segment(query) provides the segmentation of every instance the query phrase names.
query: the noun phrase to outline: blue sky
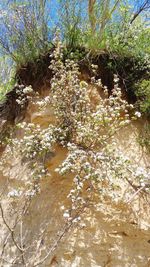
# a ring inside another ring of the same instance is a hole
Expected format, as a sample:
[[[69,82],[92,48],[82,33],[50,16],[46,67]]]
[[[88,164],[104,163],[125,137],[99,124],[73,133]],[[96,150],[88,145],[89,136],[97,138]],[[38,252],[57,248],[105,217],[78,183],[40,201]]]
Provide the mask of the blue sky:
[[[47,11],[50,16],[51,20],[49,20],[49,26],[50,28],[54,26],[56,26],[59,17],[58,13],[58,9],[59,3],[58,5],[59,0],[50,0],[46,2],[49,2],[47,6]],[[1,15],[5,14],[3,12],[7,11],[9,6],[7,2],[12,3],[10,2],[14,0],[0,0],[0,17],[1,19]],[[5,29],[2,28],[2,25],[0,25],[0,34],[3,38],[7,40],[6,35]],[[17,2],[21,4],[29,3],[29,0],[22,0],[23,1],[19,0]],[[136,1],[134,1],[128,0],[128,3],[132,5],[136,2]],[[138,1],[137,0],[138,4],[144,3],[143,2],[144,0],[140,1]],[[88,3],[88,0],[83,0],[82,3]],[[84,14],[86,9],[84,6],[83,10],[83,14]],[[71,3],[73,1],[71,0],[67,0]],[[34,1],[34,0],[30,0],[31,1],[35,2]],[[138,5],[135,7],[138,8]],[[9,13],[9,17],[11,16]],[[0,54],[1,56],[1,52]],[[62,1],[63,3],[63,0]]]

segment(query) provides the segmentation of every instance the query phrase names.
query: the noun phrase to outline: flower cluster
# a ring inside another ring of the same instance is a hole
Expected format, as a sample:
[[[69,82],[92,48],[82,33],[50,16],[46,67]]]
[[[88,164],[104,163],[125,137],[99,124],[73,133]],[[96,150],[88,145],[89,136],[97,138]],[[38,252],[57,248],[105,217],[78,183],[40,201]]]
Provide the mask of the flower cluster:
[[[54,143],[58,142],[68,148],[68,156],[56,170],[62,175],[69,173],[74,175],[72,188],[68,195],[71,201],[71,211],[76,211],[82,207],[91,196],[95,192],[102,196],[108,196],[115,200],[119,198],[119,192],[120,184],[128,180],[135,181],[137,186],[141,186],[148,190],[150,189],[149,175],[146,170],[141,170],[131,163],[131,161],[123,155],[117,146],[115,139],[115,134],[123,127],[127,126],[131,121],[137,119],[142,115],[138,112],[134,112],[134,107],[122,98],[121,90],[118,85],[118,77],[114,74],[114,87],[109,97],[107,88],[102,86],[101,81],[92,77],[90,85],[79,79],[79,69],[77,64],[73,61],[68,59],[64,61],[63,59],[61,43],[56,38],[56,48],[53,53],[50,67],[53,72],[53,77],[51,80],[51,87],[50,94],[37,103],[40,109],[50,108],[56,119],[54,125],[50,124],[47,128],[42,128],[37,124],[24,122],[18,125],[22,132],[22,137],[12,139],[10,147],[10,151],[12,150],[19,151],[23,162],[28,162],[30,172],[29,176],[30,180],[25,192],[26,196],[33,196],[40,191],[39,181],[47,172],[45,165],[45,160],[48,153],[53,150]],[[104,90],[105,97],[97,97],[96,103],[93,100],[94,94],[98,95],[97,86]],[[72,214],[68,210],[63,214],[67,220]],[[30,93],[30,87],[25,89],[24,94]],[[98,67],[92,65],[94,73]],[[19,196],[15,190],[14,197]],[[10,192],[10,196],[14,195]]]
[[[23,86],[19,86],[16,90],[17,97],[16,101],[21,107],[22,108],[24,107],[27,101],[27,100],[31,98],[30,95],[32,92],[33,94],[33,90],[31,86],[30,86],[24,88]]]
[[[53,134],[54,128],[51,124],[47,129],[43,129],[38,125],[30,123],[23,122],[17,125],[17,132],[19,128],[19,138],[15,137],[15,139],[11,134],[11,142],[9,142],[1,159],[1,172],[5,173],[6,166],[11,166],[11,162],[13,158],[17,160],[17,157],[19,162],[21,158],[21,163],[24,167],[26,174],[25,187],[21,189],[11,189],[7,196],[17,199],[21,196],[32,197],[40,191],[40,180],[45,176],[51,175],[47,171],[45,162],[47,158],[47,154],[51,152],[52,154],[53,146],[55,141],[54,132]]]
[[[116,147],[116,143],[105,145],[101,150],[87,149],[86,150],[72,143],[68,143],[68,150],[69,152],[67,157],[61,165],[55,170],[62,175],[66,175],[68,173],[74,173],[74,180],[73,178],[74,185],[70,192],[68,196],[71,200],[73,210],[78,208],[82,205],[86,203],[86,199],[88,198],[89,192],[95,192],[99,193],[104,196],[106,195],[113,198],[119,198],[119,190],[116,189],[120,189],[120,182],[126,180],[130,174],[129,169],[130,163],[129,159],[124,156]]]
[[[69,172],[74,173],[74,185],[68,196],[71,200],[73,210],[78,208],[86,202],[86,193],[93,190],[117,199],[119,196],[119,189],[117,194],[117,188],[120,188],[121,181],[125,182],[129,178],[135,181],[136,166],[132,165],[131,161],[122,154],[115,142],[115,134],[123,127],[129,125],[131,121],[137,119],[142,115],[138,112],[134,112],[134,106],[130,104],[122,98],[121,90],[118,85],[119,80],[116,74],[114,77],[114,87],[109,97],[107,87],[103,87],[105,98],[99,98],[98,103],[92,104],[90,86],[84,81],[80,81],[79,76],[79,70],[77,64],[70,60],[62,61],[61,44],[58,49],[54,52],[53,59],[50,67],[53,71],[54,75],[51,84],[51,102],[56,118],[59,131],[59,140],[62,140],[62,144],[66,144],[69,151],[68,157],[57,170],[62,176]],[[91,83],[93,90],[98,86],[102,87],[101,81],[92,76]],[[137,175],[138,184],[141,185],[141,179]],[[143,177],[148,178],[147,171]]]
[[[18,127],[24,129],[24,136],[20,140],[16,139],[13,140],[14,144],[16,144],[19,146],[18,148],[20,151],[23,157],[27,159],[32,160],[36,158],[36,160],[41,158],[44,159],[46,155],[51,149],[52,151],[52,146],[55,141],[54,132],[53,134],[54,128],[51,124],[48,128],[44,129],[41,129],[40,125],[32,123],[28,123],[24,122],[20,124],[18,124]]]
[[[64,135],[68,141],[75,143],[84,147],[94,147],[97,145],[102,145],[108,142],[108,139],[112,137],[120,128],[129,124],[131,120],[129,113],[129,110],[133,109],[133,106],[129,104],[124,100],[122,99],[121,90],[118,85],[118,80],[117,76],[114,76],[114,87],[110,96],[104,99],[100,99],[98,104],[94,106],[91,102],[90,91],[89,85],[84,81],[80,81],[79,74],[78,65],[71,60],[67,59],[64,63],[62,60],[61,47],[55,51],[52,59],[50,68],[53,70],[54,75],[51,81],[51,102],[57,121],[58,128],[63,129]],[[102,86],[100,80],[96,80],[93,76],[92,81],[93,87]],[[109,95],[106,86],[104,89],[105,94]]]

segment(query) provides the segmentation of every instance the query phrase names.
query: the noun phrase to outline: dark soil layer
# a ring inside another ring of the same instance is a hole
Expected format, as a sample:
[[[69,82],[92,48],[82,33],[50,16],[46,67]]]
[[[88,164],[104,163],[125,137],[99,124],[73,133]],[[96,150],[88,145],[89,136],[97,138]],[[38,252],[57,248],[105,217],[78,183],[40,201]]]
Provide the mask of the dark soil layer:
[[[123,96],[127,99],[129,103],[135,103],[137,99],[133,88],[135,82],[146,76],[147,70],[141,70],[137,68],[135,72],[135,67],[138,63],[135,58],[126,57],[122,57],[115,55],[111,55],[106,52],[104,52],[98,55],[93,55],[88,53],[84,50],[80,48],[79,52],[81,56],[81,60],[79,60],[79,67],[81,74],[81,78],[89,82],[93,74],[91,67],[91,64],[94,64],[98,66],[96,78],[100,78],[103,85],[107,86],[110,94],[113,87],[113,75],[117,74],[120,80],[120,87],[122,88]],[[16,118],[24,116],[25,111],[28,104],[27,98],[23,108],[20,108],[20,105],[16,102],[17,96],[16,89],[22,90],[26,86],[31,85],[34,91],[40,92],[40,90],[43,86],[48,87],[50,86],[50,81],[52,77],[52,70],[49,68],[51,60],[50,56],[53,51],[53,47],[50,52],[45,55],[40,56],[38,59],[33,62],[29,62],[25,65],[20,67],[16,72],[16,78],[18,82],[18,86],[15,86],[12,91],[7,94],[5,102],[0,104],[0,118],[9,121],[14,122]],[[64,56],[65,58],[70,56],[69,52],[68,54]]]

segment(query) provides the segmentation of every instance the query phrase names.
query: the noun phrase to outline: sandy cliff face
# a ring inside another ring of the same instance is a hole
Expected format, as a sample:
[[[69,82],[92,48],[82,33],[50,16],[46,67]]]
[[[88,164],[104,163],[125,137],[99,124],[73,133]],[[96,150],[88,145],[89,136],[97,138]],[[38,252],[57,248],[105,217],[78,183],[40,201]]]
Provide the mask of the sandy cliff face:
[[[41,181],[41,192],[36,196],[32,200],[28,210],[25,214],[22,221],[17,224],[15,231],[17,241],[21,235],[24,248],[30,247],[25,254],[25,260],[30,259],[28,264],[13,263],[12,260],[17,254],[17,249],[11,241],[7,246],[3,256],[4,243],[7,237],[7,228],[2,219],[0,221],[1,224],[0,231],[1,256],[6,259],[1,260],[1,266],[7,267],[12,266],[24,266],[33,267],[36,262],[40,262],[38,266],[45,267],[55,266],[64,267],[150,267],[150,221],[149,202],[146,202],[137,195],[132,199],[134,192],[129,196],[130,204],[126,204],[120,201],[113,203],[109,197],[104,199],[99,196],[95,195],[91,204],[87,205],[80,215],[81,219],[77,224],[73,224],[67,228],[65,219],[63,217],[63,212],[70,204],[67,196],[71,188],[73,179],[72,174],[62,177],[54,171],[67,155],[67,150],[57,145],[54,153],[47,161],[47,167],[51,176],[46,178]],[[15,160],[10,159],[10,165],[6,166],[3,175],[1,172],[0,183],[1,192],[4,190],[2,201],[7,220],[11,225],[11,213],[15,210],[16,202],[7,196],[10,188],[17,187],[24,187],[29,175],[26,164],[21,164],[20,159],[16,157]],[[135,137],[140,129],[141,122],[130,125],[116,136],[116,140],[120,148],[127,155],[131,156],[141,166],[145,166],[149,164],[149,158],[141,149],[137,143]],[[44,127],[56,121],[51,110],[47,109],[43,112],[37,111],[36,105],[30,104],[27,111],[25,121],[37,123]],[[124,196],[130,186],[126,181],[122,181],[122,188],[119,194]],[[45,258],[45,261],[40,260]]]

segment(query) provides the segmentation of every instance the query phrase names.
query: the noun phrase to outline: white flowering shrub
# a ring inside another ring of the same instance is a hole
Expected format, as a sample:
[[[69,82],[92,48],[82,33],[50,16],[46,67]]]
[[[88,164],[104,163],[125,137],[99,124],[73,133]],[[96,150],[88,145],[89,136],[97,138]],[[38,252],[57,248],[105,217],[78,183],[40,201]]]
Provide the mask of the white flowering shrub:
[[[43,250],[42,245],[38,255],[37,266],[44,262],[45,265],[45,259],[51,256],[60,241],[69,230],[71,226],[78,222],[82,227],[86,226],[81,222],[82,214],[85,208],[96,200],[103,201],[108,200],[115,203],[121,201],[129,203],[140,193],[149,196],[150,186],[150,170],[137,165],[131,159],[127,158],[119,148],[116,141],[116,133],[131,123],[131,121],[141,117],[140,113],[134,110],[133,105],[128,104],[122,97],[120,88],[118,86],[118,77],[114,75],[114,88],[109,96],[107,88],[102,86],[101,81],[92,77],[90,85],[79,79],[79,70],[77,64],[70,60],[64,60],[63,57],[61,44],[57,38],[56,48],[52,56],[52,60],[50,68],[53,70],[53,77],[51,81],[51,89],[49,95],[42,99],[36,98],[36,104],[40,111],[44,113],[45,109],[50,109],[52,115],[55,119],[46,127],[33,123],[22,122],[18,124],[6,141],[7,146],[1,157],[0,167],[0,171],[5,174],[6,169],[10,170],[13,165],[13,161],[19,163],[19,173],[16,172],[17,178],[20,182],[20,186],[14,187],[10,185],[7,197],[11,203],[15,203],[15,211],[13,207],[14,218],[17,217],[24,221],[24,214],[27,214],[29,207],[34,196],[40,192],[40,183],[42,178],[51,175],[47,169],[47,163],[50,159],[49,155],[54,152],[56,143],[66,148],[68,152],[66,157],[60,165],[54,170],[70,180],[71,188],[67,194],[69,201],[66,206],[62,206],[64,221],[64,225],[57,234],[58,237],[53,246],[48,249],[44,248],[46,256],[42,257]],[[28,245],[24,246],[15,230],[20,222],[16,221],[13,228],[9,228],[3,212],[4,207],[0,203],[0,208],[2,216],[3,222],[10,233],[13,242],[18,251],[14,257],[14,262],[19,265],[21,261],[17,262],[18,254],[22,256],[22,262],[29,262],[28,266],[32,266],[31,262],[34,260],[37,252],[38,242],[33,242],[36,253],[28,253]],[[18,100],[22,102],[22,95],[31,93],[30,88],[25,88]],[[103,98],[99,96],[97,89],[101,88],[104,92],[105,96]],[[42,239],[36,237],[40,244],[48,238],[42,235]],[[123,185],[128,185],[127,195],[123,190]],[[95,73],[97,66],[92,66]],[[41,224],[48,225],[47,221]],[[22,231],[22,227],[20,223],[20,231]],[[14,232],[16,236],[14,240]]]
[[[13,132],[7,140],[7,146],[1,158],[0,170],[4,173],[7,167],[11,169],[11,165],[17,158],[21,163],[22,167],[26,165],[27,179],[25,182],[25,186],[23,190],[18,188],[11,189],[11,190],[8,196],[15,197],[15,199],[19,198],[21,195],[28,198],[29,196],[32,197],[37,193],[40,192],[40,182],[42,177],[50,175],[47,171],[46,164],[46,158],[48,154],[51,156],[53,149],[53,145],[55,142],[54,132],[54,128],[51,124],[47,129],[43,129],[38,125],[31,123],[21,122],[23,123],[18,124],[16,130],[19,131],[20,138],[14,137],[16,132]],[[20,181],[23,178],[20,176]],[[16,192],[22,192],[18,194]]]
[[[31,172],[30,178],[33,183],[31,187],[37,186],[38,182],[47,172],[45,165],[45,160],[48,153],[53,150],[54,145],[57,141],[68,149],[68,155],[62,164],[56,171],[63,175],[70,172],[74,174],[74,185],[69,195],[74,210],[86,201],[81,196],[93,190],[118,198],[116,188],[119,188],[119,180],[128,181],[128,178],[135,182],[137,186],[144,183],[148,189],[149,182],[147,172],[142,171],[144,176],[136,175],[136,167],[132,168],[130,160],[124,157],[117,147],[115,140],[115,133],[127,125],[133,120],[142,116],[138,111],[134,112],[134,107],[122,98],[121,90],[118,85],[118,77],[114,74],[114,87],[110,96],[108,96],[107,88],[102,86],[101,81],[92,77],[90,85],[79,79],[79,69],[77,64],[73,61],[68,59],[64,61],[62,50],[62,46],[57,35],[55,41],[56,47],[53,53],[50,67],[53,72],[53,77],[51,81],[51,89],[50,94],[41,101],[36,102],[40,110],[47,108],[51,108],[55,117],[55,125],[50,124],[47,128],[43,129],[39,125],[32,123],[22,123],[17,126],[23,130],[21,139],[13,138],[11,145],[14,151],[19,151],[22,158],[22,162],[27,162]],[[100,87],[104,89],[105,98],[98,97],[96,102],[92,102],[92,91]],[[28,87],[24,89],[23,94],[30,94],[32,89]],[[92,66],[94,74],[96,71],[96,66]],[[87,185],[88,191],[84,191]]]
[[[112,91],[112,95],[108,98],[100,100],[98,105],[95,106],[91,103],[89,86],[86,82],[80,81],[79,76],[79,72],[77,64],[70,60],[66,60],[63,64],[62,57],[61,46],[59,43],[59,49],[57,48],[54,53],[54,57],[52,63],[50,67],[54,72],[54,76],[51,82],[52,95],[51,96],[51,104],[53,107],[57,122],[58,127],[62,129],[65,136],[70,140],[85,147],[94,146],[98,144],[101,144],[114,134],[116,130],[123,126],[127,125],[130,121],[128,110],[132,108],[132,105],[129,105],[126,101],[121,99],[121,90],[118,86],[118,81],[117,77],[114,78],[115,84],[114,88]],[[99,85],[101,81],[95,81],[94,77],[91,79],[95,86]],[[105,94],[108,95],[107,88],[105,89]]]
[[[136,175],[136,169],[138,166],[133,165],[131,161],[122,154],[119,150],[115,141],[115,133],[130,123],[131,121],[141,117],[140,111],[134,112],[134,107],[122,98],[121,90],[118,85],[118,77],[114,74],[114,87],[110,96],[108,96],[108,92],[106,87],[104,87],[105,98],[99,98],[98,104],[92,103],[90,86],[85,82],[79,80],[79,72],[77,64],[70,60],[63,61],[60,42],[57,40],[57,47],[54,53],[52,63],[50,67],[54,73],[51,83],[51,105],[53,108],[57,123],[57,139],[62,145],[66,145],[69,151],[66,159],[56,171],[63,175],[70,172],[74,174],[74,185],[69,195],[71,199],[73,210],[86,202],[85,198],[80,197],[85,194],[86,185],[90,190],[98,191],[102,194],[106,194],[114,198],[118,198],[117,188],[120,188],[121,179],[124,183],[130,180],[139,188],[142,181],[145,189],[147,182],[147,191],[149,186],[148,171],[143,171],[142,180],[140,175]],[[98,86],[102,87],[100,80],[96,81],[93,76],[91,82],[93,89]]]
[[[23,157],[29,160],[33,160],[34,158],[39,159],[43,159],[43,162],[47,152],[48,153],[52,149],[52,145],[55,141],[55,138],[53,133],[54,129],[53,130],[54,127],[50,125],[49,127],[45,129],[41,129],[40,125],[32,123],[28,123],[24,122],[22,123],[17,125],[18,127],[23,129],[24,131],[24,135],[18,143],[18,139],[14,139],[14,143],[18,144],[19,145],[19,149]]]
[[[74,61],[66,60],[65,65],[62,61],[61,45],[59,44],[58,48],[54,52],[54,57],[52,60],[50,68],[53,70],[54,75],[51,82],[51,88],[52,92],[51,96],[52,100],[52,104],[56,118],[57,122],[57,126],[63,131],[63,135],[65,139],[70,140],[76,139],[76,132],[80,122],[84,117],[80,118],[81,115],[86,116],[90,110],[90,103],[87,91],[87,87],[86,83],[80,84],[78,66]]]

